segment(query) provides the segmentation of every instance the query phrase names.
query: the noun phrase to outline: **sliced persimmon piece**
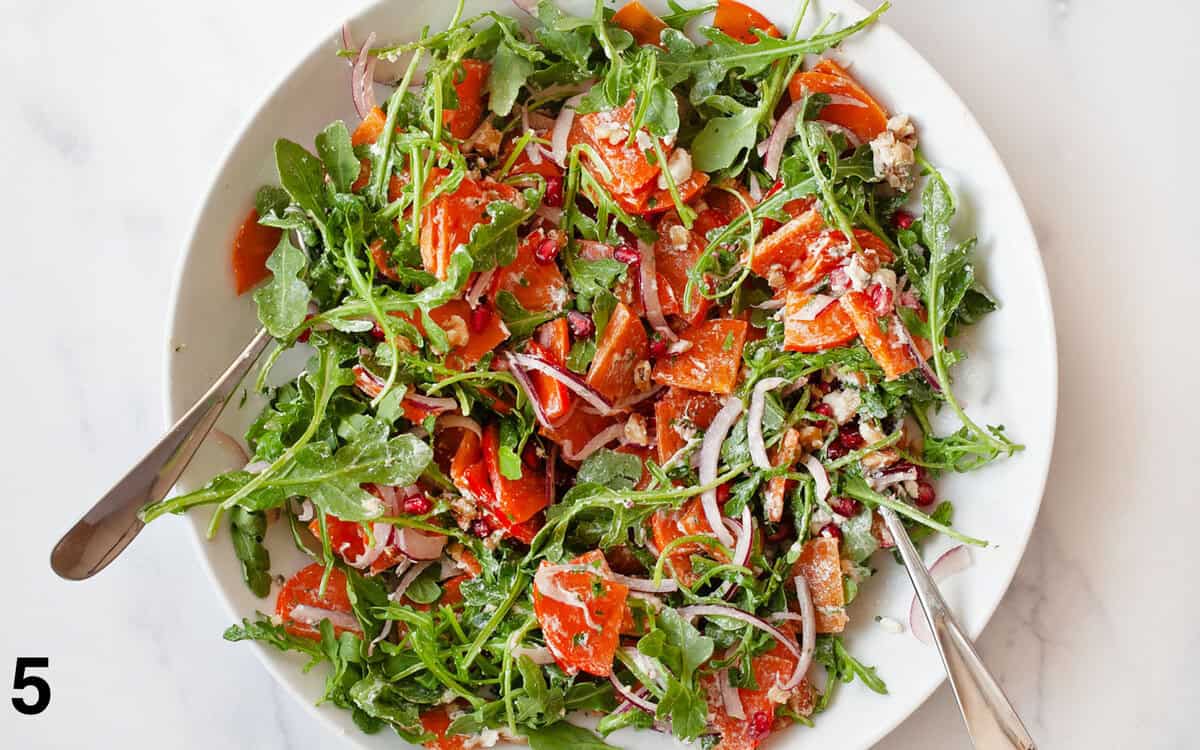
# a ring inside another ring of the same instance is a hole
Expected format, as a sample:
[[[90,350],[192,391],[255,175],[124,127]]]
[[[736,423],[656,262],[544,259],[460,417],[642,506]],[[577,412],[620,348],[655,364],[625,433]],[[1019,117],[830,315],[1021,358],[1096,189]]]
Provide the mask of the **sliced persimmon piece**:
[[[792,571],[792,575],[802,575],[808,587],[816,613],[817,633],[841,632],[849,620],[845,612],[845,601],[838,539],[821,535],[805,543]]]
[[[635,380],[635,372],[641,362],[646,361],[648,356],[648,338],[641,321],[630,307],[618,301],[597,345],[597,349],[586,378],[587,384],[611,402],[617,402],[637,392],[639,386]]]
[[[347,580],[344,572],[336,567],[331,571],[323,597],[320,593],[321,582],[326,568],[316,562],[300,570],[282,586],[277,596],[276,614],[283,622],[288,632],[296,636],[320,641],[319,620],[311,610],[319,610],[322,617],[330,620],[336,634],[347,632],[362,633],[354,614],[347,592]],[[299,606],[309,607],[308,617],[292,616]]]
[[[451,722],[447,706],[440,706],[421,712],[419,717],[421,725],[425,731],[435,736],[435,738],[422,744],[431,750],[465,750],[469,736],[458,734],[452,735],[446,734]]]
[[[919,366],[903,335],[896,328],[900,323],[896,317],[880,319],[873,310],[868,296],[863,292],[851,291],[840,297],[840,304],[848,314],[868,351],[883,370],[887,380],[894,380]],[[918,337],[912,336],[922,354],[927,350],[928,344]]]
[[[677,509],[657,511],[650,519],[651,533],[655,546],[660,552],[673,542],[683,537],[700,535],[711,536],[712,532],[698,498],[693,498]],[[684,542],[667,552],[667,566],[673,577],[681,583],[690,586],[699,578],[694,574],[690,557],[695,553],[725,561],[725,555],[717,547],[695,542]]]
[[[597,153],[613,176],[606,185],[612,195],[623,194],[632,195],[656,178],[661,168],[650,162],[636,140],[631,144],[628,138],[636,103],[632,95],[626,104],[618,108],[576,116],[568,142],[570,146],[580,142],[588,143]]]
[[[846,345],[859,335],[853,322],[836,300],[832,301],[812,319],[806,320],[801,319],[805,309],[815,296],[794,289],[788,291],[786,295],[784,326],[784,349],[788,351],[809,352],[817,352]]]
[[[596,549],[561,566],[542,561],[534,580],[533,593],[534,611],[548,648],[559,666],[570,675],[581,671],[597,676],[607,676],[611,673],[613,659],[618,646],[621,626],[627,608],[628,588],[615,580],[602,553]]]
[[[466,335],[465,343],[453,343],[445,358],[445,366],[459,370],[464,370],[473,366],[486,354],[494,349],[509,336],[509,331],[498,314],[493,311],[480,331],[471,330],[470,322],[472,315],[471,307],[465,300],[457,299],[435,308],[429,314],[434,322],[449,332],[456,331],[455,336]],[[425,331],[419,316],[413,315],[410,320],[424,335]]]
[[[632,214],[646,216],[650,216],[674,209],[675,204],[668,188],[659,188],[657,182],[651,182],[632,194],[614,193],[613,198],[623,209]],[[688,204],[702,192],[709,182],[709,176],[702,172],[694,172],[688,178],[675,186],[683,204]]]
[[[713,26],[733,38],[746,44],[757,43],[758,37],[753,33],[753,29],[760,29],[769,36],[779,38],[781,34],[777,27],[758,11],[736,0],[718,0],[713,22]]]
[[[233,243],[231,258],[236,294],[240,295],[248,291],[272,274],[266,266],[267,261],[280,242],[282,230],[260,224],[258,211],[252,208],[238,231]]]
[[[779,523],[782,518],[785,498],[790,482],[786,477],[779,476],[769,479],[765,492],[763,504],[768,518],[775,523]],[[800,433],[796,428],[788,428],[779,444],[775,448],[771,457],[773,467],[789,467],[799,459],[801,454]]]
[[[743,259],[754,273],[764,278],[777,280],[780,275],[786,278],[797,273],[807,256],[808,245],[814,233],[820,230],[824,224],[819,212],[810,207],[785,224],[759,240],[754,247],[752,256]]]
[[[657,434],[658,461],[664,464],[686,444],[685,434],[693,434],[699,430],[707,429],[722,405],[722,400],[713,394],[673,387],[668,389],[667,394],[655,402],[655,419]]]
[[[679,336],[680,340],[687,343],[688,348],[681,353],[658,360],[653,371],[653,378],[656,383],[712,393],[729,394],[734,390],[741,365],[742,352],[747,334],[748,322],[735,319],[715,319],[703,322],[684,331]]]
[[[706,246],[703,236],[684,227],[677,213],[673,211],[664,216],[657,226],[658,238],[654,245],[655,267],[659,277],[659,296],[665,314],[680,314],[690,325],[704,320],[711,302],[697,290],[693,290],[689,311],[685,315],[683,301],[687,290],[689,270],[697,264]],[[667,284],[669,289],[663,289],[663,279]]]
[[[804,260],[797,271],[789,277],[790,283],[797,288],[804,289],[810,288],[835,269],[848,263],[855,253],[840,230],[824,229],[806,236],[808,250]],[[854,237],[862,252],[858,253],[858,261],[866,273],[872,274],[884,263],[891,263],[895,258],[890,249],[879,237],[864,229],[854,229]]]
[[[652,45],[661,46],[661,32],[669,27],[666,23],[648,9],[638,0],[631,0],[614,13],[611,22],[628,32],[633,36],[638,45]]]
[[[564,460],[571,462],[566,458],[567,454],[576,455],[595,436],[616,422],[616,417],[604,416],[593,412],[576,408],[552,428],[540,428],[539,433],[563,448]]]
[[[464,178],[454,192],[439,196],[423,208],[420,238],[420,250],[425,270],[441,279],[447,278],[451,254],[458,246],[469,242],[472,230],[476,225],[491,222],[487,212],[487,205],[493,200],[514,201],[518,192],[510,186],[488,180],[479,181]],[[447,174],[445,170],[437,170],[426,183],[425,193],[429,193]]]
[[[831,95],[835,99],[817,114],[817,119],[840,125],[848,129],[864,142],[870,141],[887,129],[888,113],[848,72],[834,61],[825,59],[819,62],[812,70],[798,72],[789,83],[789,92],[793,101],[801,100],[806,93]]]
[[[559,318],[542,325],[536,330],[535,340],[529,343],[529,353],[534,354],[557,366],[564,366],[569,352],[570,344],[568,324],[565,318]],[[563,383],[541,372],[531,372],[529,376],[547,419],[552,423],[556,423],[569,413],[572,402],[570,389]]]
[[[517,255],[513,263],[498,269],[493,284],[494,292],[506,291],[511,293],[524,308],[533,311],[561,311],[569,298],[568,288],[557,262],[541,263],[536,258],[537,248],[548,239],[540,229],[529,234],[518,243]]]
[[[443,123],[452,135],[459,140],[466,140],[481,123],[484,115],[483,98],[492,64],[480,60],[468,59],[462,61],[463,72],[461,80],[455,80],[454,87],[458,101],[457,109],[443,109]]]
[[[351,143],[355,147],[376,142],[383,131],[386,124],[386,114],[380,107],[374,107],[356,128],[351,137]]]
[[[547,489],[547,478],[544,472],[535,472],[525,467],[519,479],[510,479],[501,474],[499,463],[499,428],[493,424],[484,429],[481,445],[484,460],[495,497],[495,501],[491,509],[508,526],[525,522],[549,505]]]

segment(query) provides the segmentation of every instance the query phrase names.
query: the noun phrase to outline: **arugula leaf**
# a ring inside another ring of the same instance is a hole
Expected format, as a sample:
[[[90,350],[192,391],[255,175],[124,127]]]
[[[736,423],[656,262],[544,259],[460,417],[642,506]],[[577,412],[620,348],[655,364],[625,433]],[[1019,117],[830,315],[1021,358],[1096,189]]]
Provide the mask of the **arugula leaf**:
[[[563,720],[547,727],[539,729],[529,729],[524,732],[532,750],[614,750],[613,746],[605,743],[588,730],[568,723]]]
[[[322,511],[348,521],[364,521],[379,517],[385,510],[379,499],[359,486],[368,483],[402,486],[414,483],[432,459],[432,451],[427,444],[408,433],[389,439],[387,424],[371,418],[355,439],[331,455],[328,446],[321,444],[309,444],[298,453],[291,469],[273,483],[293,493],[309,497]]]
[[[267,260],[266,265],[273,275],[266,285],[255,291],[253,296],[258,308],[259,319],[272,336],[279,339],[286,339],[305,320],[311,293],[304,281],[299,278],[307,267],[308,259],[306,254],[292,245],[286,234],[282,234],[278,245]]]
[[[577,307],[584,312],[591,311],[595,299],[599,296],[611,293],[613,286],[627,274],[629,266],[612,258],[600,258],[593,260],[584,259],[575,252],[567,252],[564,256],[572,289],[575,293]],[[597,321],[598,334],[601,327]]]
[[[590,339],[577,340],[573,343],[568,355],[566,362],[567,367],[572,371],[578,374],[585,374],[596,352],[596,344],[594,339]]]
[[[344,122],[339,120],[329,125],[316,136],[315,142],[318,153],[336,189],[340,192],[348,192],[359,175],[361,165],[353,150],[350,134]]]
[[[493,59],[488,81],[489,103],[492,112],[500,116],[508,116],[519,93],[535,69],[534,63],[515,50],[506,39],[500,43]]]
[[[709,119],[702,130],[698,133],[692,143],[693,166],[697,171],[712,172],[727,168],[734,164],[741,154],[750,152],[757,143],[757,125],[760,115],[756,108],[744,107],[734,114]]]
[[[283,624],[277,625],[261,613],[255,622],[244,618],[241,625],[231,625],[223,634],[223,639],[230,642],[255,641],[265,643],[281,651],[296,651],[308,655],[312,660],[306,670],[322,660],[324,656],[318,644],[307,638],[302,638],[291,634]]]
[[[282,187],[291,196],[293,201],[318,219],[323,216],[324,174],[321,161],[297,143],[286,139],[278,139],[275,144],[276,165]]]
[[[704,15],[716,9],[717,4],[702,5],[692,9],[685,8],[674,0],[668,0],[668,7],[672,10],[670,14],[661,15],[660,19],[670,27],[682,31],[691,20]]]
[[[255,198],[255,209],[260,218],[275,215],[281,216],[291,203],[291,198],[286,191],[278,187],[270,185],[263,185],[257,192]]]
[[[531,336],[537,327],[558,317],[559,313],[551,311],[534,312],[527,309],[522,305],[513,293],[507,290],[500,290],[495,298],[495,306],[509,330],[511,336],[515,339],[521,339]]]
[[[270,590],[271,585],[269,552],[262,543],[267,529],[266,519],[264,513],[248,511],[240,508],[234,508],[230,515],[231,527],[231,536],[236,556],[240,563],[243,580],[254,594],[261,598],[266,597]]]
[[[615,490],[626,490],[634,488],[642,476],[642,460],[636,456],[607,449],[600,449],[584,460],[577,473],[576,482],[599,484]]]
[[[511,202],[496,200],[488,204],[486,211],[491,220],[487,223],[481,223],[472,228],[469,241],[466,247],[474,263],[473,268],[477,271],[485,271],[496,267],[509,265],[515,261],[517,253],[517,228],[528,216],[529,212],[522,210]]]

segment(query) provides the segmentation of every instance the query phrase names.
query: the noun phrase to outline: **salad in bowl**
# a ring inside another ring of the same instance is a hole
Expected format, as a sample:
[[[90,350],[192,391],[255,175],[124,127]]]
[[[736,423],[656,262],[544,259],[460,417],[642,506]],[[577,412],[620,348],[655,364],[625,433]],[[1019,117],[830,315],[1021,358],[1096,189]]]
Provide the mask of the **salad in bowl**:
[[[812,35],[777,28],[754,9],[732,0],[657,16],[638,2],[571,17],[550,0],[520,1],[514,15],[456,12],[450,26],[395,44],[341,38],[357,120],[332,122],[307,145],[280,138],[274,145],[279,184],[246,186],[248,215],[232,246],[233,278],[277,343],[255,384],[268,403],[247,431],[245,466],[141,511],[143,520],[208,508],[211,531],[228,527],[245,582],[267,610],[224,634],[297,653],[327,671],[324,700],[349,711],[359,728],[446,750],[525,739],[536,747],[597,746],[618,728],[644,729],[729,750],[751,749],[785,726],[818,722],[843,682],[886,693],[884,677],[854,657],[842,639],[851,604],[892,542],[877,511],[884,506],[902,516],[914,540],[941,533],[967,546],[984,543],[952,527],[952,504],[938,498],[936,478],[973,469],[1020,450],[1001,429],[973,422],[952,391],[953,338],[997,306],[973,273],[973,243],[950,236],[956,204],[948,183],[920,151],[918,121],[859,83],[836,47],[880,18],[887,4],[845,26],[827,18]],[[299,569],[273,569],[264,539],[286,537],[312,561]],[[289,349],[310,354],[303,372],[275,387],[267,376]],[[378,99],[374,81],[385,64],[399,71]],[[958,422],[950,431],[934,429],[937,411]],[[591,730],[566,720],[583,714],[598,719]]]

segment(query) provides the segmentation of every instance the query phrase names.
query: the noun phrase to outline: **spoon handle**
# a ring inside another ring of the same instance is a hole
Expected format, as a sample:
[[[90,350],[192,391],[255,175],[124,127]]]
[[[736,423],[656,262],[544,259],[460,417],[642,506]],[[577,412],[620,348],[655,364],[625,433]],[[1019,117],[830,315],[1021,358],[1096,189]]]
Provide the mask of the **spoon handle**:
[[[971,641],[953,616],[897,515],[891,509],[880,507],[880,511],[895,542],[928,622],[974,747],[978,750],[1034,750],[1035,744],[1000,686],[980,658]]]
[[[124,477],[115,484],[57,543],[51,554],[51,567],[60,577],[70,580],[84,580],[96,574],[114,560],[138,534],[144,525],[137,514],[143,506],[164,498],[186,468],[242,380],[272,339],[265,329],[260,329],[252,340],[211,387],[171,428]]]

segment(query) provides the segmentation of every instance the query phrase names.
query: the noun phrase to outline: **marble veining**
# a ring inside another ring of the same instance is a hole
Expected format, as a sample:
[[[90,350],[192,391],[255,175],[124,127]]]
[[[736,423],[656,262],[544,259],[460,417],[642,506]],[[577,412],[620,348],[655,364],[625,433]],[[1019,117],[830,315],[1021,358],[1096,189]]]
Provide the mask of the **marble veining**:
[[[103,747],[153,742],[178,748],[251,747],[267,750],[345,746],[278,688],[248,649],[231,648],[219,638],[228,621],[200,570],[183,524],[167,522],[138,541],[121,563],[84,587],[54,580],[45,562],[52,541],[158,433],[164,320],[173,268],[216,163],[240,124],[289,64],[363,1],[352,2],[54,3],[7,1],[0,31],[0,74],[7,100],[0,126],[0,192],[7,263],[0,279],[6,317],[0,525],[9,549],[0,632],[0,672],[17,656],[50,656],[54,700],[47,714],[29,719],[0,706],[0,746],[19,748]],[[1197,405],[1194,285],[1200,273],[1193,180],[1200,167],[1191,132],[1200,115],[1194,91],[1200,53],[1192,35],[1200,10],[1177,0],[1155,0],[1134,6],[1114,1],[1016,0],[1010,4],[899,0],[887,18],[960,92],[1000,151],[1034,222],[1053,292],[1061,361],[1059,432],[1042,515],[1014,583],[978,644],[1044,748],[1194,748],[1193,712],[1200,703],[1200,585],[1193,574]],[[968,744],[950,693],[944,688],[879,745],[890,750],[961,748]]]

